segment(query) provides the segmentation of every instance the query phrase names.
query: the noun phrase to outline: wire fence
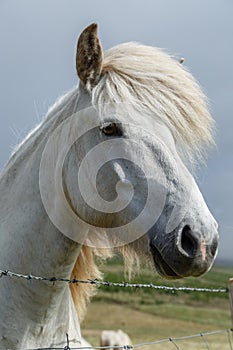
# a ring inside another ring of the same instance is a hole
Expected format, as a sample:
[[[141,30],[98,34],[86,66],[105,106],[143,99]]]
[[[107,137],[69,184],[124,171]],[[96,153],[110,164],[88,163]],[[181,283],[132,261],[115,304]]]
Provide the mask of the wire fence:
[[[212,347],[208,338],[211,336],[217,335],[224,334],[228,345],[228,349],[233,350],[232,335],[232,329],[227,329],[225,330],[216,330],[216,331],[200,333],[181,337],[176,337],[163,339],[149,342],[137,343],[133,345],[125,345],[101,346],[95,346],[94,348],[90,346],[70,347],[69,339],[67,334],[66,346],[62,347],[58,348],[59,347],[48,348],[26,349],[29,350],[94,350],[92,349],[101,350],[121,349],[126,350],[135,349],[145,347],[157,345],[165,343],[169,343],[173,345],[175,349],[181,350],[181,345],[178,343],[191,339],[200,338],[202,342],[205,349],[211,350]],[[222,342],[218,342],[221,343],[221,348],[222,350]],[[25,349],[20,349],[23,350]]]
[[[122,349],[126,350],[139,348],[151,345],[156,345],[164,343],[170,343],[174,345],[176,349],[180,349],[178,342],[195,338],[201,338],[206,348],[207,349],[211,350],[211,346],[207,338],[209,336],[217,335],[222,334],[226,334],[226,336],[229,347],[230,350],[233,350],[233,348],[231,336],[232,330],[228,329],[224,330],[218,330],[210,332],[200,333],[187,336],[170,338],[163,339],[155,341],[147,342],[140,343],[132,345],[116,346],[98,346],[94,348],[100,350],[109,349]],[[82,347],[72,348],[72,350],[85,350],[83,349],[89,350],[93,349],[93,347],[91,347],[85,346],[87,347]],[[67,344],[64,349],[65,350],[70,350],[68,338],[67,339]]]
[[[45,281],[54,283],[57,282],[63,282],[71,284],[79,284],[77,283],[86,284],[94,284],[98,286],[112,287],[133,288],[137,289],[138,288],[149,288],[159,290],[174,292],[178,291],[180,292],[184,291],[185,292],[197,292],[220,293],[227,293],[229,292],[228,288],[208,288],[182,287],[175,287],[160,285],[154,285],[153,283],[145,284],[139,283],[119,282],[115,282],[95,280],[66,279],[55,277],[47,277],[35,276],[31,274],[26,275],[17,273],[7,270],[0,270],[0,278],[5,277],[14,277],[28,280]]]
[[[68,279],[56,277],[43,277],[30,274],[23,274],[0,269],[0,278],[8,277],[9,278],[20,278],[29,281],[33,280],[38,281],[44,281],[53,283],[61,282],[70,284],[72,283],[76,284],[80,283],[89,284],[94,284],[98,286],[111,287],[115,286],[125,288],[150,288],[164,291],[175,292],[177,291],[182,292],[197,292],[220,293],[228,293],[230,288],[210,288],[180,287],[173,287],[161,285],[155,285],[152,283],[147,284],[139,283],[119,282],[115,282],[95,280],[90,280]],[[137,343],[133,345],[109,346],[95,346],[94,349],[102,350],[119,349],[128,350],[157,345],[164,343],[170,343],[175,349],[181,350],[180,342],[191,339],[200,338],[205,349],[213,349],[208,339],[211,336],[219,336],[220,334],[225,335],[225,341],[229,350],[233,350],[232,335],[232,329],[226,329],[220,330],[195,334],[181,337],[173,337],[149,342]],[[61,348],[47,348],[29,349],[32,350],[90,350],[94,348],[90,346],[70,347],[69,337],[67,333],[66,338],[66,345]]]

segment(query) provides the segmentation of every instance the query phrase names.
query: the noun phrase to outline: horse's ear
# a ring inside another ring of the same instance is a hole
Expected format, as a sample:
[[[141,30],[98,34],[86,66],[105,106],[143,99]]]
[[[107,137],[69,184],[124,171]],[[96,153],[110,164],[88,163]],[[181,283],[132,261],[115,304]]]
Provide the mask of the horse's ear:
[[[82,84],[89,90],[90,90],[97,84],[101,74],[103,58],[103,52],[101,44],[99,39],[97,35],[97,24],[93,23],[83,30],[79,38],[77,46],[76,61],[76,70]]]

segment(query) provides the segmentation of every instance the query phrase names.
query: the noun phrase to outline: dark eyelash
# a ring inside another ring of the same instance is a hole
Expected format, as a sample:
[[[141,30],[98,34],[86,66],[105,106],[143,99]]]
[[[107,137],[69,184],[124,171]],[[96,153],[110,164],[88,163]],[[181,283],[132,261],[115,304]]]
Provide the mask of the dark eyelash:
[[[116,123],[112,123],[111,122],[107,123],[104,123],[100,128],[101,131],[107,136],[111,136],[115,135],[120,136],[122,135],[122,131]]]

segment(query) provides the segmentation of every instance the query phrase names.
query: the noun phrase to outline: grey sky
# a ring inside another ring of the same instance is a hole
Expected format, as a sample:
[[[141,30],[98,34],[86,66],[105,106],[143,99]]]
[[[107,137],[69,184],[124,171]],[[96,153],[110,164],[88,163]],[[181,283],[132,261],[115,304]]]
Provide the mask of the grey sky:
[[[137,41],[150,45],[162,47],[172,54],[185,57],[185,64],[201,84],[210,101],[211,110],[217,124],[216,148],[211,151],[207,164],[199,173],[198,182],[210,208],[219,222],[221,239],[219,257],[233,260],[231,249],[233,245],[233,185],[233,139],[232,135],[233,125],[232,111],[233,89],[233,47],[232,43],[233,23],[233,2],[229,0],[155,0],[124,0],[112,1],[102,0],[96,1],[92,0],[0,0],[0,119],[1,123],[0,136],[0,169],[9,157],[11,150],[41,118],[57,97],[77,84],[74,60],[76,41],[79,34],[83,28],[92,22],[98,22],[100,36],[105,50],[121,42]]]

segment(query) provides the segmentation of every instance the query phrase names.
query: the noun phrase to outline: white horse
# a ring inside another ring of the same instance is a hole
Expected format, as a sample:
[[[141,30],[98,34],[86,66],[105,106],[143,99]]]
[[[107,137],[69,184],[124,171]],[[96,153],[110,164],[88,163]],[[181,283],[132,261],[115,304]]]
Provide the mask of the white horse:
[[[105,330],[101,332],[100,339],[100,346],[103,347],[108,347],[108,348],[110,350],[113,350],[115,346],[123,346],[132,345],[132,344],[131,340],[127,334],[120,329],[116,330],[118,331],[110,330]],[[111,348],[109,348],[109,347],[113,347]]]
[[[115,249],[122,252],[129,270],[133,270],[133,261],[139,257],[152,260],[157,271],[166,278],[178,278],[201,275],[210,268],[216,255],[218,239],[217,226],[196,184],[184,164],[185,160],[191,162],[205,147],[212,143],[212,132],[213,122],[208,110],[204,95],[190,73],[175,60],[161,50],[133,43],[122,44],[111,49],[104,54],[97,33],[97,26],[93,24],[84,30],[79,39],[77,49],[77,72],[80,79],[79,87],[75,88],[59,100],[49,111],[45,119],[17,148],[3,171],[0,181],[0,268],[27,274],[85,279],[102,278],[95,261],[95,255],[104,258],[111,256]],[[66,345],[66,333],[69,333],[70,347],[82,344],[79,323],[83,316],[86,303],[95,289],[92,285],[70,285],[58,282],[53,285],[45,281],[29,281],[1,277],[0,282],[0,349],[21,349],[62,346]]]

